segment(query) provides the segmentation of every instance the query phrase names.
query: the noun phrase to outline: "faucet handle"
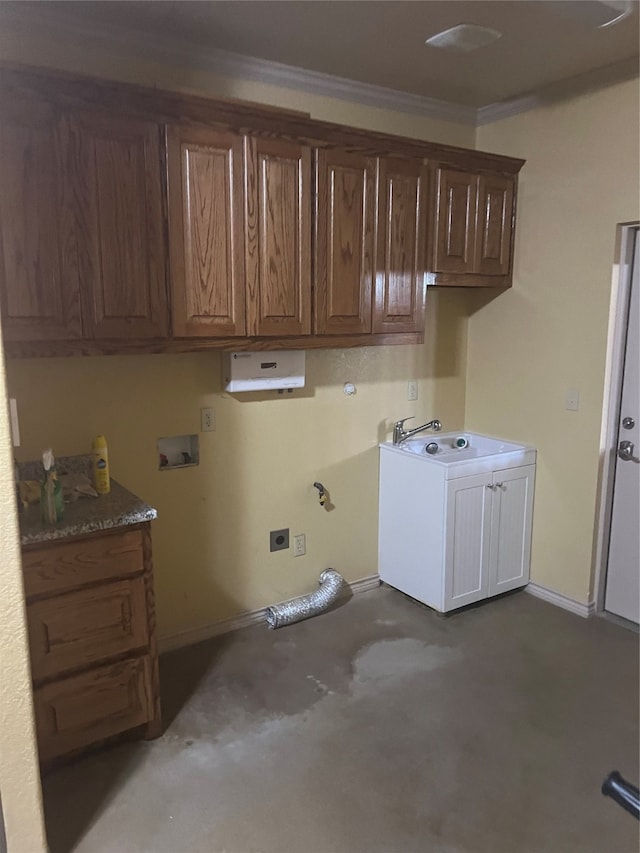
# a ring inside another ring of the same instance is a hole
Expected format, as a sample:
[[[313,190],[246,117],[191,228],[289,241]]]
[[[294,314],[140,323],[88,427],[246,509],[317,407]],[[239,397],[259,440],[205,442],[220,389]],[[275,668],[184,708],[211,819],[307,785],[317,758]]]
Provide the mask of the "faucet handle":
[[[410,416],[399,420],[394,423],[394,427],[402,428],[405,422],[409,420],[414,419],[415,416]]]

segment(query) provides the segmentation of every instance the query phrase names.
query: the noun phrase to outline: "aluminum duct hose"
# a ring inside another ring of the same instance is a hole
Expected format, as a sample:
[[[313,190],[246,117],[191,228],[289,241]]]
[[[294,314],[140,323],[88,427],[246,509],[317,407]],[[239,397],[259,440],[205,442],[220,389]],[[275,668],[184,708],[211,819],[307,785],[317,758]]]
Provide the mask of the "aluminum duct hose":
[[[274,629],[300,621],[319,614],[327,610],[337,599],[344,583],[342,576],[333,569],[327,569],[322,572],[319,579],[319,589],[309,595],[298,598],[276,605],[267,608],[266,617],[269,628]]]

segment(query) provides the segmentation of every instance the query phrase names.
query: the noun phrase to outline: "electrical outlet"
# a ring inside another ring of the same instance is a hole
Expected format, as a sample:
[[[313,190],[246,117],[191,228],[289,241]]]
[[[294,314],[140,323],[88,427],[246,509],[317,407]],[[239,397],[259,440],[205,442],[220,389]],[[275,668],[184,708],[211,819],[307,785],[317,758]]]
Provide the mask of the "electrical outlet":
[[[212,407],[207,407],[205,408],[201,408],[201,432],[215,431],[215,426],[214,411]]]
[[[287,549],[289,548],[289,528],[272,531],[270,533],[270,551],[272,552]]]
[[[294,535],[293,546],[293,556],[296,557],[300,556],[305,555],[306,551],[306,539],[305,534]]]
[[[579,411],[579,390],[571,389],[566,392],[565,401],[565,409],[572,411]]]
[[[418,398],[418,382],[415,380],[409,380],[407,383],[407,401],[416,401]]]

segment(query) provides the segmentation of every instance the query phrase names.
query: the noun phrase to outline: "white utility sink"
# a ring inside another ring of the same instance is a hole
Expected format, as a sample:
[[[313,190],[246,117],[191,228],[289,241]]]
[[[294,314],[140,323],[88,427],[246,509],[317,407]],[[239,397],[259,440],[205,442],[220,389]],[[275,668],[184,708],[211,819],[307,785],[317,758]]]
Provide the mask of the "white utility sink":
[[[525,445],[505,441],[501,439],[470,433],[449,433],[444,435],[436,433],[426,433],[403,442],[399,447],[409,452],[425,455],[439,462],[447,463],[486,456],[511,452],[524,449]],[[456,441],[463,438],[468,442],[467,448],[461,448],[456,445]],[[435,443],[438,450],[434,453],[427,452],[426,447]]]
[[[449,471],[446,479],[488,470],[496,465],[521,465],[535,463],[535,449],[527,445],[506,441],[502,439],[469,432],[439,433],[428,431],[394,446],[390,442],[380,446],[406,456],[418,457],[428,463],[446,467]],[[459,447],[457,443],[460,439],[466,439],[467,447]]]

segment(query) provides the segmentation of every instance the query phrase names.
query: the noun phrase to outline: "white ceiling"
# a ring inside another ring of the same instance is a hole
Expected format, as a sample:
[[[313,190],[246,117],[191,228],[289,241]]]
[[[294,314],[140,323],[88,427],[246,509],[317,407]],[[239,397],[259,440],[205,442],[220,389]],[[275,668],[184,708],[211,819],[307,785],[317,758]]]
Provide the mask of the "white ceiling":
[[[113,0],[109,2],[56,2],[40,3],[1,3],[2,11],[54,22],[61,27],[84,28],[116,38],[119,31],[126,34],[128,44],[170,40],[195,55],[230,52],[403,92],[426,99],[436,99],[470,112],[545,91],[562,90],[586,80],[589,87],[638,74],[639,32],[638,0],[631,0],[632,12],[626,20],[600,30],[598,24],[615,16],[614,6],[625,0],[471,0],[402,0],[370,2],[303,0],[220,0],[216,2],[144,2]],[[425,38],[462,22],[497,28],[504,35],[497,41],[472,53],[456,53],[426,47]]]

